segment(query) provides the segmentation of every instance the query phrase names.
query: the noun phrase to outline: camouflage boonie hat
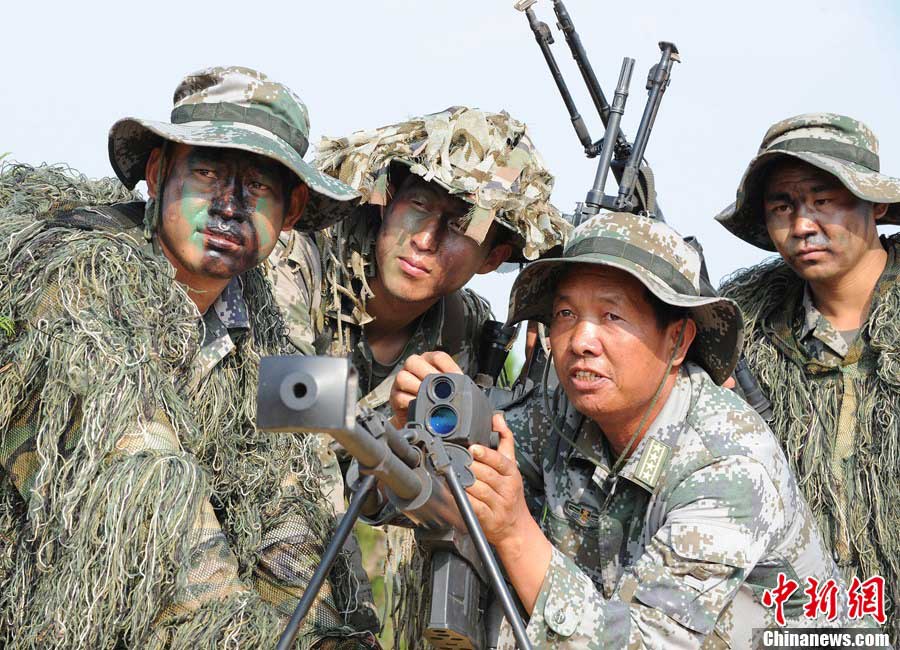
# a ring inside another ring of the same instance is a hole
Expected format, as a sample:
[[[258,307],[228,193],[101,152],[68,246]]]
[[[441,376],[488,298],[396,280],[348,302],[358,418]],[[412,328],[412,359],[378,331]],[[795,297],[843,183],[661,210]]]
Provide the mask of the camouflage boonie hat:
[[[309,121],[307,107],[288,87],[270,80],[262,73],[244,67],[214,67],[187,75],[176,88],[170,123],[123,117],[112,126],[109,136],[109,157],[116,174],[130,190],[144,177],[146,163],[152,149],[160,145],[163,139],[188,145],[238,149],[262,155],[278,161],[299,177],[311,190],[308,205],[298,225],[303,230],[316,230],[326,227],[350,214],[352,207],[349,201],[359,196],[353,189],[316,169],[302,158],[308,149]]]
[[[323,138],[318,147],[316,166],[351,186],[362,194],[362,203],[385,206],[388,202],[388,174],[392,162],[405,164],[412,173],[434,182],[472,204],[465,233],[480,244],[495,219],[517,235],[518,250],[511,261],[530,260],[562,242],[570,226],[549,201],[554,178],[545,167],[529,136],[525,125],[504,113],[488,113],[464,107],[452,107],[444,111],[372,130],[358,132],[344,138]]]
[[[538,260],[528,265],[515,280],[510,296],[508,324],[531,319],[550,325],[553,301],[557,283],[566,271],[576,264],[589,264],[617,268],[633,276],[664,303],[688,309],[697,326],[697,334],[689,351],[690,357],[702,366],[716,383],[721,385],[731,374],[739,357],[743,339],[743,321],[737,303],[725,298],[701,296],[700,287],[701,260],[697,252],[667,225],[659,221],[634,214],[602,211],[574,230],[560,257]]]
[[[735,202],[716,216],[717,220],[736,236],[760,248],[771,251],[776,250],[767,232],[762,207],[762,181],[765,175],[764,171],[777,158],[792,157],[808,163],[837,177],[850,192],[859,198],[870,202],[892,204],[878,224],[900,224],[900,180],[880,173],[877,138],[866,125],[852,118],[830,113],[809,113],[783,120],[770,127],[764,137],[759,150],[742,177]]]

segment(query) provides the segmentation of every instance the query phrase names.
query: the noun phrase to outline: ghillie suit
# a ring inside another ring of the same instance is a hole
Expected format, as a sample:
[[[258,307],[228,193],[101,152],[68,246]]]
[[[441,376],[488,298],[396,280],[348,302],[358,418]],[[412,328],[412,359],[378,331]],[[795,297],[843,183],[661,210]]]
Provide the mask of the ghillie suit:
[[[734,274],[721,289],[741,306],[746,321],[745,353],[751,369],[771,399],[775,419],[771,426],[782,444],[834,556],[849,581],[856,575],[862,582],[877,575],[884,577],[889,612],[886,626],[895,645],[900,642],[900,490],[897,479],[900,462],[900,360],[900,327],[896,324],[900,297],[897,287],[899,239],[895,236],[880,241],[888,254],[887,264],[873,291],[868,315],[852,343],[819,312],[805,282],[780,259]],[[888,206],[876,225],[900,224],[900,180],[880,172],[878,139],[868,126],[850,117],[827,113],[809,113],[788,118],[771,126],[741,179],[734,203],[715,217],[725,228],[748,243],[769,251],[777,250],[767,231],[762,194],[772,165],[781,161],[805,164],[828,174],[859,200]]]
[[[259,433],[254,428],[258,358],[287,350],[282,322],[260,270],[253,269],[231,283],[221,300],[202,318],[167,262],[143,236],[144,204],[132,203],[73,210],[74,204],[123,199],[128,193],[114,181],[88,182],[51,168],[4,167],[0,176],[0,312],[13,326],[0,333],[0,443],[3,489],[0,505],[0,644],[7,648],[204,648],[273,647],[317,563],[334,518],[318,486],[316,458],[309,438]],[[297,646],[359,644],[341,624],[326,587]],[[246,327],[232,327],[227,312],[243,306]]]
[[[472,205],[466,216],[457,225],[457,229],[481,245],[495,221],[500,225],[498,231],[513,248],[512,262],[532,260],[561,242],[570,227],[549,200],[553,182],[524,125],[506,113],[489,113],[463,107],[452,107],[447,110],[341,138],[325,138],[319,143],[316,168],[350,185],[362,195],[355,215],[315,235],[321,256],[321,307],[310,321],[315,322],[315,347],[319,353],[350,355],[360,377],[360,403],[384,411],[389,410],[388,399],[394,375],[410,355],[440,349],[450,353],[467,375],[477,373],[477,350],[484,321],[491,317],[489,304],[467,288],[440,298],[419,320],[407,345],[390,368],[376,363],[363,334],[363,327],[372,320],[366,305],[373,294],[368,282],[376,273],[375,246],[383,210],[409,173],[438,185]],[[422,647],[427,597],[429,557],[417,551],[415,541],[409,531],[391,528],[392,599],[391,607],[395,648],[403,641],[410,650]],[[283,299],[276,294],[282,308],[298,299]],[[294,283],[302,287],[309,283],[298,277]]]
[[[803,317],[804,282],[779,258],[733,275],[722,287],[722,293],[738,302],[745,316],[745,354],[751,369],[772,402],[774,417],[772,427],[783,447],[825,539],[829,543],[849,585],[854,575],[864,580],[877,575],[884,577],[889,631],[894,642],[900,639],[900,617],[896,611],[900,596],[900,446],[900,325],[896,316],[900,310],[900,235],[881,240],[889,255],[888,264],[874,291],[871,312],[846,358],[822,361],[812,356],[796,336]]]

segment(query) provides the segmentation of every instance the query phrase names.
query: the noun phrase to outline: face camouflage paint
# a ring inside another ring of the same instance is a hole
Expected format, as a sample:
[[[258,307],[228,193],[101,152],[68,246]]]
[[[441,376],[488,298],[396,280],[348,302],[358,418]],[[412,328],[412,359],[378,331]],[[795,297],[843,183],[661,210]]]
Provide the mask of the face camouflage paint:
[[[271,251],[286,216],[288,194],[284,172],[273,161],[241,151],[178,145],[175,149],[163,196],[163,218],[160,230],[160,240],[163,246],[180,265],[190,272],[217,278],[230,278],[252,268]]]

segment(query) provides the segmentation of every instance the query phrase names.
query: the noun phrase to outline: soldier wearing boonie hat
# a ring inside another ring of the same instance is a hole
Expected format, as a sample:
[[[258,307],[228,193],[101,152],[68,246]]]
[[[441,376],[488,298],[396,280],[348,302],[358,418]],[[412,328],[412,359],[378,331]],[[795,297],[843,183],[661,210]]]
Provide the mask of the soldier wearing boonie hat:
[[[893,360],[900,331],[897,315],[900,308],[898,236],[878,237],[877,224],[900,224],[900,180],[881,173],[877,138],[867,126],[850,117],[815,112],[790,118],[771,126],[741,180],[735,203],[715,218],[742,240],[767,250],[776,250],[781,257],[735,274],[724,285],[723,292],[738,302],[746,319],[745,352],[750,367],[771,399],[775,418],[772,425],[796,471],[825,538],[848,581],[882,576],[887,587],[888,627],[894,643],[900,642],[900,620],[896,608],[900,590],[900,485],[884,478],[900,473],[900,395],[900,371]]]
[[[752,629],[776,626],[775,611],[762,606],[756,594],[775,586],[777,573],[840,580],[834,563],[823,551],[814,522],[774,436],[752,408],[720,384],[731,375],[739,354],[743,320],[735,304],[727,299],[700,295],[700,256],[668,225],[646,217],[604,211],[575,228],[560,257],[536,260],[518,276],[511,293],[508,323],[535,319],[548,325],[551,352],[560,386],[551,397],[542,385],[493,422],[501,440],[498,451],[476,448],[472,469],[478,480],[468,490],[476,513],[530,616],[527,632],[535,646],[578,648],[650,648],[751,647]],[[798,608],[787,614],[787,624],[808,624]],[[833,623],[820,616],[815,625],[834,625],[848,620],[842,612]]]
[[[309,128],[305,106],[289,89],[248,68],[217,67],[187,76],[177,88],[171,123],[125,118],[111,128],[108,152],[115,171],[129,188],[146,177],[151,201],[83,205],[84,196],[121,197],[126,191],[43,168],[14,167],[15,191],[0,211],[0,304],[9,321],[0,350],[0,417],[3,487],[0,530],[6,563],[0,578],[0,644],[5,648],[151,648],[274,647],[317,562],[335,518],[316,485],[320,462],[300,437],[262,434],[254,429],[258,357],[288,350],[282,321],[258,263],[266,258],[282,229],[324,227],[340,216],[340,203],[358,196],[349,186],[318,172],[302,160]],[[347,628],[328,585],[315,606],[302,637],[303,648],[329,638],[330,647],[355,647],[375,639]],[[306,199],[319,206],[312,219],[302,213]]]

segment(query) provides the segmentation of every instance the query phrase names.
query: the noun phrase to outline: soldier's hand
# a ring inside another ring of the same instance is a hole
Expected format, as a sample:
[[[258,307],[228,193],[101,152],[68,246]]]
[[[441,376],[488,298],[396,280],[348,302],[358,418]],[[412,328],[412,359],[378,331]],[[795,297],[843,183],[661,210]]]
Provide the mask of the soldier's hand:
[[[473,445],[470,449],[474,459],[471,468],[477,481],[467,489],[474,510],[490,543],[496,546],[500,543],[514,537],[525,523],[533,521],[526,505],[522,478],[517,466],[513,434],[507,426],[502,415],[498,413],[493,416],[493,429],[499,433],[499,443],[497,451],[480,445]]]
[[[409,403],[416,397],[422,380],[430,374],[439,373],[453,373],[464,374],[452,357],[444,352],[427,352],[421,355],[412,355],[406,361],[403,368],[397,375],[391,390],[390,403],[393,412],[392,423],[396,427],[402,427],[407,423]]]
[[[532,612],[551,561],[552,546],[530,514],[525,499],[522,478],[515,459],[514,439],[501,414],[494,414],[493,429],[499,433],[500,439],[497,451],[478,445],[470,447],[474,458],[471,468],[477,481],[467,489],[471,504],[489,542],[494,546],[511,582],[527,612]]]

